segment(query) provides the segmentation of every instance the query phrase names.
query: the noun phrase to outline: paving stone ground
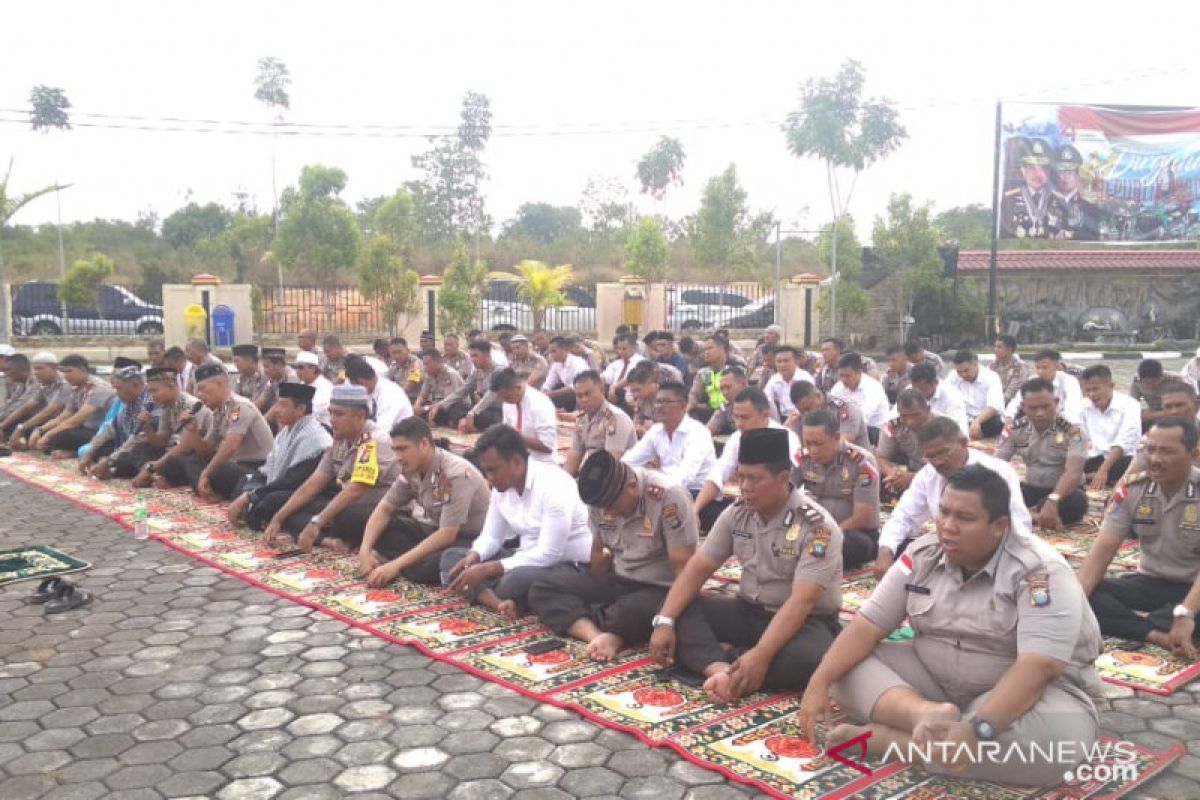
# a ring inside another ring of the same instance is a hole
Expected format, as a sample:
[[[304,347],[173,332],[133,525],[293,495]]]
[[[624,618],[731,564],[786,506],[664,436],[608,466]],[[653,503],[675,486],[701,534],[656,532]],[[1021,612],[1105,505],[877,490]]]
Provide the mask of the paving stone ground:
[[[90,607],[53,618],[20,601],[33,586],[19,583],[0,592],[0,799],[139,800],[188,797],[227,800],[382,798],[472,800],[595,797],[714,800],[762,795],[620,733],[535,701],[243,583],[153,542],[136,542],[117,524],[1,475],[0,548],[38,541],[56,546],[94,565],[77,579],[97,597]],[[1160,749],[1184,740],[1190,753],[1136,796],[1179,799],[1200,797],[1200,684],[1159,699],[1115,687],[1102,712],[1106,732]]]

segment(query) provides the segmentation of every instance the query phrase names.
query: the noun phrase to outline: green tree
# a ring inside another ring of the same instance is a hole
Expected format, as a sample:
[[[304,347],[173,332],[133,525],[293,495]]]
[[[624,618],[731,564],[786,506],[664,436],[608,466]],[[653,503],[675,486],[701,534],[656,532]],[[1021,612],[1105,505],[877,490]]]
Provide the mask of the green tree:
[[[479,236],[490,228],[492,222],[486,213],[481,187],[488,175],[480,156],[491,134],[490,100],[484,95],[468,91],[464,98],[460,112],[460,123],[455,135],[435,138],[429,150],[412,157],[413,166],[424,172],[424,179],[406,184],[416,206],[424,238],[428,241],[444,241],[460,234]]]
[[[281,197],[281,221],[270,251],[285,268],[305,274],[321,283],[332,283],[339,269],[352,267],[356,262],[360,237],[354,214],[339,196],[347,181],[346,173],[338,168],[310,164],[302,169],[298,187],[287,187]]]
[[[58,289],[59,298],[63,303],[71,305],[91,305],[103,310],[99,301],[100,287],[115,274],[115,265],[107,255],[97,253],[89,260],[77,260],[68,271],[66,277],[60,283]]]
[[[670,253],[669,246],[661,225],[657,218],[648,216],[640,219],[627,235],[625,243],[625,268],[629,273],[642,278],[649,284],[660,282],[666,277],[666,267]]]
[[[451,262],[444,271],[442,289],[439,294],[438,311],[438,323],[443,332],[463,333],[473,327],[479,315],[483,295],[487,282],[487,269],[483,261],[472,261],[465,241],[460,237],[456,240]]]
[[[233,213],[216,203],[208,203],[203,206],[191,201],[185,206],[173,212],[164,219],[162,225],[162,238],[175,249],[193,248],[202,239],[218,237],[233,225]]]
[[[856,178],[865,168],[896,150],[907,136],[906,129],[900,124],[896,107],[887,99],[862,97],[866,77],[859,61],[847,60],[833,78],[809,79],[801,89],[799,108],[789,114],[783,127],[789,151],[798,158],[815,157],[824,162],[834,224],[847,214]],[[853,177],[843,196],[838,169],[851,169]],[[838,278],[835,268],[832,281],[831,308],[836,309]],[[836,312],[833,317],[836,334]]]
[[[38,85],[31,90],[29,97],[31,127],[36,131],[46,134],[54,130],[69,130],[71,126],[69,120],[69,111],[71,104],[64,90],[60,88]]]
[[[516,281],[518,296],[531,308],[533,329],[544,328],[546,309],[567,304],[567,298],[563,290],[575,278],[571,265],[550,266],[542,262],[526,260],[516,264],[515,273],[496,272],[488,274],[491,279]]]
[[[400,188],[390,197],[380,203],[374,214],[372,224],[372,233],[388,236],[393,242],[405,264],[410,264],[420,236],[420,225],[416,215],[415,205],[411,196],[406,189]]]
[[[752,217],[747,204],[747,194],[740,184],[735,166],[731,164],[723,173],[710,179],[703,190],[700,207],[690,227],[688,236],[697,264],[715,274],[727,276],[751,276],[759,265],[761,256],[759,244],[764,234],[763,228],[774,223],[770,217]]]
[[[414,315],[420,312],[419,293],[419,277],[414,271],[405,269],[398,244],[389,236],[381,234],[371,238],[358,254],[357,269],[360,290],[365,299],[375,304],[383,314],[387,322],[389,331],[393,336],[397,330],[405,328]]]
[[[507,238],[523,236],[536,242],[548,244],[573,236],[577,236],[582,230],[582,216],[577,208],[570,206],[554,206],[547,203],[523,203],[517,210],[514,218],[505,223],[501,236]]]
[[[858,281],[862,271],[862,248],[856,233],[856,226],[852,217],[845,214],[835,227],[832,222],[821,227],[816,246],[818,256],[823,264],[833,264],[834,252],[836,248],[836,272],[838,279],[838,300],[837,311],[843,323],[849,318],[866,313],[869,307],[869,297]],[[832,314],[833,291],[831,286],[823,286],[818,299],[818,309]],[[834,247],[834,227],[837,231],[837,247]]]
[[[669,187],[682,185],[682,171],[687,158],[680,140],[663,135],[642,157],[637,163],[636,176],[644,194],[648,194],[657,201],[661,201]]]
[[[32,191],[15,195],[10,193],[10,183],[13,163],[11,158],[3,180],[0,183],[0,285],[7,283],[9,279],[8,270],[5,260],[3,242],[3,234],[11,219],[28,204],[41,197],[66,187],[54,184]],[[6,292],[0,292],[0,342],[7,342],[11,329],[8,313],[8,297]]]
[[[981,204],[971,204],[948,209],[935,217],[934,224],[941,234],[944,241],[956,243],[963,250],[989,249],[991,243],[992,213],[991,209]]]

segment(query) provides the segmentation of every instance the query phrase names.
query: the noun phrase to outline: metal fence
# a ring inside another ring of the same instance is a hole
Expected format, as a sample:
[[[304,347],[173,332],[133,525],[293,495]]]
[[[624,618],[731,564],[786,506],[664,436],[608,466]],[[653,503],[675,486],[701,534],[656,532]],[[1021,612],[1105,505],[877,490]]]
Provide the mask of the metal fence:
[[[739,282],[721,285],[685,284],[669,284],[665,290],[665,313],[666,327],[670,330],[713,330],[717,329],[760,330],[775,322],[775,294],[773,290],[763,288],[760,284]]]
[[[10,308],[13,334],[21,336],[82,335],[87,336],[122,335],[159,335],[163,333],[163,310],[161,304],[161,287],[149,291],[142,291],[136,288],[112,284],[102,284],[89,302],[64,304],[59,297],[57,284],[53,282],[31,281],[11,287]]]
[[[382,312],[362,295],[356,286],[317,287],[313,286],[286,286],[263,289],[258,314],[257,327],[261,333],[269,335],[295,334],[306,329],[314,329],[324,333],[380,334],[388,331],[390,327]]]

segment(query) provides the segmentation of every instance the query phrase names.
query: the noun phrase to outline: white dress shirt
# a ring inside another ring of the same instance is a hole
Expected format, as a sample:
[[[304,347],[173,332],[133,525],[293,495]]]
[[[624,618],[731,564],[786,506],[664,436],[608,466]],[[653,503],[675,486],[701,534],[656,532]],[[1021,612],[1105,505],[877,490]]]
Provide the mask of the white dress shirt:
[[[646,360],[642,355],[634,354],[627,362],[618,358],[608,364],[602,376],[606,386],[610,386],[628,377],[628,373],[639,363]]]
[[[524,437],[534,438],[549,448],[549,452],[530,450],[531,459],[555,465],[557,464],[557,411],[552,401],[538,390],[526,385],[521,402],[517,404],[504,403],[502,410],[503,422],[517,430]]]
[[[563,361],[552,361],[543,387],[546,392],[560,388],[573,388],[574,380],[577,375],[590,369],[587,363],[582,357],[571,354]]]
[[[947,479],[937,472],[931,464],[926,464],[915,475],[909,487],[902,495],[895,509],[882,528],[879,539],[879,547],[888,547],[894,555],[906,540],[917,538],[922,534],[922,525],[936,519],[941,496],[947,486]],[[1009,517],[1015,525],[1032,526],[1032,519],[1023,497],[1018,476],[1008,463],[969,448],[966,464],[981,464],[1004,478],[1008,485],[1010,494]]]
[[[491,359],[493,364],[498,368],[503,368],[509,366],[509,360],[506,352],[499,345],[493,344],[491,352]]]
[[[493,489],[482,530],[470,548],[485,561],[499,552],[505,540],[514,535],[519,539],[518,551],[513,555],[499,560],[506,573],[517,567],[547,567],[566,562],[586,563],[590,561],[592,540],[587,508],[580,499],[574,478],[557,466],[532,460],[528,462],[525,483],[522,491],[512,489],[502,492]]]
[[[1135,455],[1141,436],[1141,404],[1128,395],[1115,391],[1106,410],[1102,411],[1089,400],[1084,400],[1082,412],[1082,425],[1089,440],[1088,457],[1106,456],[1111,448],[1115,446],[1121,447],[1125,455]]]
[[[393,425],[403,419],[413,416],[413,410],[410,399],[404,389],[393,381],[383,377],[377,377],[375,389],[369,397],[369,409],[372,413],[371,417],[379,428],[389,435]]]
[[[829,392],[831,396],[856,404],[862,413],[868,427],[882,428],[890,418],[890,407],[885,389],[879,381],[863,373],[858,388],[851,391],[839,380]]]
[[[769,378],[764,388],[764,392],[777,408],[781,418],[785,418],[796,408],[790,397],[791,386],[800,381],[806,381],[816,385],[812,375],[805,370],[797,368],[790,382],[777,372]]]
[[[952,389],[956,390],[962,398],[964,403],[967,419],[972,422],[988,408],[993,408],[999,418],[1003,416],[1005,408],[1003,387],[999,375],[990,369],[979,367],[975,381],[966,381],[955,372],[946,380]]]
[[[685,416],[673,434],[668,434],[663,423],[655,423],[637,444],[623,455],[622,462],[632,466],[644,466],[657,459],[659,464],[658,470],[691,491],[698,491],[712,471],[716,458],[711,434],[706,426],[689,416]]]
[[[388,369],[387,363],[376,357],[371,355],[363,355],[362,358],[372,367],[378,378],[383,379],[387,376]]]
[[[333,385],[324,375],[318,373],[316,379],[309,385],[315,388],[315,392],[312,403],[312,415],[323,425],[329,426],[330,422],[329,409]]]
[[[714,484],[718,489],[722,489],[728,484],[735,474],[740,446],[741,431],[735,431],[726,442],[721,455],[714,464],[707,478],[708,482]],[[789,457],[794,467],[797,454],[801,449],[801,443],[795,433],[781,424],[773,420],[769,420],[767,427],[787,430],[789,443]]]
[[[934,395],[928,399],[930,410],[934,414],[952,419],[958,424],[964,435],[968,435],[969,429],[968,417],[963,397],[959,392],[947,385],[946,381],[939,379]]]
[[[1070,422],[1077,424],[1082,424],[1082,406],[1083,402],[1082,391],[1078,380],[1073,376],[1060,370],[1056,373],[1053,383],[1055,396],[1058,401],[1058,413]],[[1005,416],[1010,419],[1015,419],[1021,408],[1022,395],[1019,391],[1009,403],[1005,410]]]

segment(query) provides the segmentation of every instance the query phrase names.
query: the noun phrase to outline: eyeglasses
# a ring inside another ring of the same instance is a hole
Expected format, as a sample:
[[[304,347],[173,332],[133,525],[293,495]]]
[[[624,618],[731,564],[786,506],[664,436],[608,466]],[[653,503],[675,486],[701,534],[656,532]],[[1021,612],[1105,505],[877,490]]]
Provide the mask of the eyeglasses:
[[[682,403],[683,401],[677,398],[655,398],[652,405],[658,406],[667,405],[677,403]]]

